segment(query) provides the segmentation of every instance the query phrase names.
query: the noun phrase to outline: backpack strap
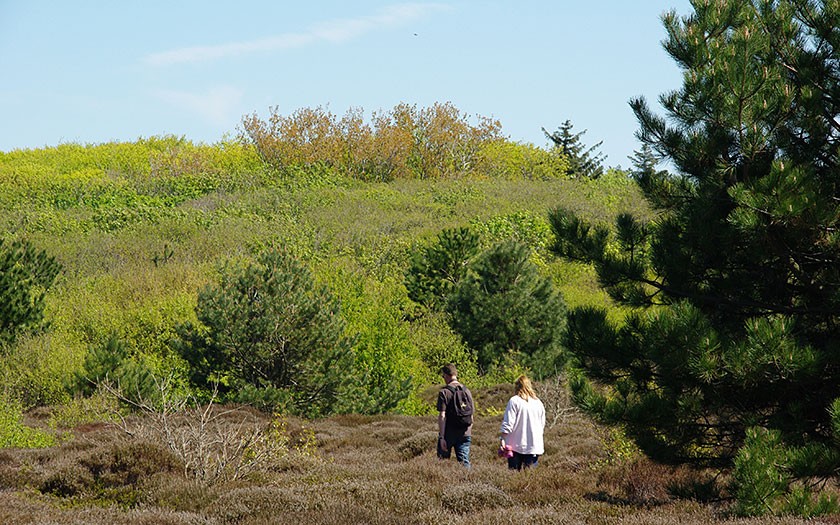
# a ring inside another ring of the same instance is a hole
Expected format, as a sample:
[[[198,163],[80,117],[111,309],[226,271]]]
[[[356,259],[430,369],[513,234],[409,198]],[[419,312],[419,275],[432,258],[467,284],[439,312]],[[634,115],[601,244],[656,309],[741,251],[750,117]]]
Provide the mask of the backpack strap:
[[[450,400],[447,404],[447,412],[451,408],[454,414],[455,391],[456,393],[459,388],[463,390],[463,386],[459,384],[457,387],[448,384],[444,387],[451,392]]]

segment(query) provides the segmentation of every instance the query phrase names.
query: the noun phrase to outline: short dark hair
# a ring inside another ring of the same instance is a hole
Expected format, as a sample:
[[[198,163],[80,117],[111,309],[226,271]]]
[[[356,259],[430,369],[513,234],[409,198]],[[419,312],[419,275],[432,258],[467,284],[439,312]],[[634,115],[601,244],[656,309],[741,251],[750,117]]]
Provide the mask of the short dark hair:
[[[450,376],[457,376],[457,370],[455,365],[451,363],[444,365],[441,369],[441,373]]]

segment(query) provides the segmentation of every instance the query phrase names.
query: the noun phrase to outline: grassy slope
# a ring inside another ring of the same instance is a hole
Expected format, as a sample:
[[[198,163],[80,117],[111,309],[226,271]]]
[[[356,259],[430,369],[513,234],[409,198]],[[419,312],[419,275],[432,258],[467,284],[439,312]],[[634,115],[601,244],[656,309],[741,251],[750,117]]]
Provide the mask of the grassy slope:
[[[441,180],[400,180],[389,183],[361,183],[321,169],[306,170],[284,178],[265,170],[251,150],[235,144],[197,146],[179,139],[165,138],[132,143],[91,146],[65,145],[56,148],[0,154],[0,236],[28,239],[57,257],[66,270],[47,300],[51,333],[26,342],[20,351],[5,363],[15,379],[14,389],[26,392],[28,405],[61,401],[65,383],[80,365],[89,346],[101,344],[111,332],[118,334],[136,355],[164,371],[181,365],[166,350],[178,322],[192,319],[197,290],[216,279],[216,269],[227,260],[248,257],[269,244],[283,244],[303,258],[318,278],[334,287],[339,295],[362,294],[346,300],[369,305],[386,296],[396,305],[407,302],[401,282],[412,244],[430,239],[444,228],[471,225],[480,230],[486,243],[509,237],[517,237],[533,245],[547,274],[552,275],[570,305],[609,303],[597,288],[592,269],[555,260],[544,250],[550,240],[546,217],[550,207],[567,206],[594,220],[607,220],[623,209],[646,213],[638,193],[621,174],[598,181],[457,178]],[[422,382],[435,381],[435,375],[415,364],[412,373]],[[360,292],[344,288],[348,282],[367,282]],[[357,327],[371,324],[366,318],[350,320]],[[381,311],[359,315],[384,315]]]

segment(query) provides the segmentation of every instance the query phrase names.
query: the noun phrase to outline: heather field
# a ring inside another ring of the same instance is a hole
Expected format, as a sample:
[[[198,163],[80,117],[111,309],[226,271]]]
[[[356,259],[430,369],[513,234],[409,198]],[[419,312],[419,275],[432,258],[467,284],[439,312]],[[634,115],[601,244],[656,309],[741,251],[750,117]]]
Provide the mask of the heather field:
[[[205,483],[184,472],[184,458],[138,432],[140,427],[154,427],[154,422],[127,421],[135,436],[126,433],[122,423],[78,425],[64,444],[46,449],[7,449],[0,453],[0,522],[7,524],[174,524],[420,524],[443,523],[474,524],[526,523],[545,524],[759,524],[830,523],[834,521],[785,518],[734,518],[724,494],[709,489],[711,474],[661,466],[640,458],[621,436],[597,426],[576,411],[556,383],[542,383],[539,390],[548,407],[550,428],[546,433],[547,451],[534,471],[510,472],[494,452],[501,412],[511,389],[506,385],[476,390],[479,417],[474,432],[471,470],[462,469],[454,460],[442,462],[436,458],[433,445],[436,434],[434,416],[376,415],[340,415],[318,420],[283,419],[281,432],[285,446],[241,478]],[[209,447],[218,427],[242,429],[242,421],[268,426],[269,416],[245,409],[214,419],[204,435]],[[50,418],[45,410],[30,414],[29,423],[37,426]],[[181,420],[173,429],[195,427],[195,422]],[[436,388],[430,387],[426,395],[432,397]]]

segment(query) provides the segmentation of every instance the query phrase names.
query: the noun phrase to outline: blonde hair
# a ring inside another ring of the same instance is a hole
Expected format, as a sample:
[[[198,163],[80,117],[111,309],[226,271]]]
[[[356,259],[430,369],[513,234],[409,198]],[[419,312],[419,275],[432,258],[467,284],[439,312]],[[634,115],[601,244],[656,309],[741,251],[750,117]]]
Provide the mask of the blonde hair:
[[[526,400],[533,398],[537,400],[537,396],[530,380],[527,376],[521,375],[516,379],[515,384],[515,394],[521,397]]]

